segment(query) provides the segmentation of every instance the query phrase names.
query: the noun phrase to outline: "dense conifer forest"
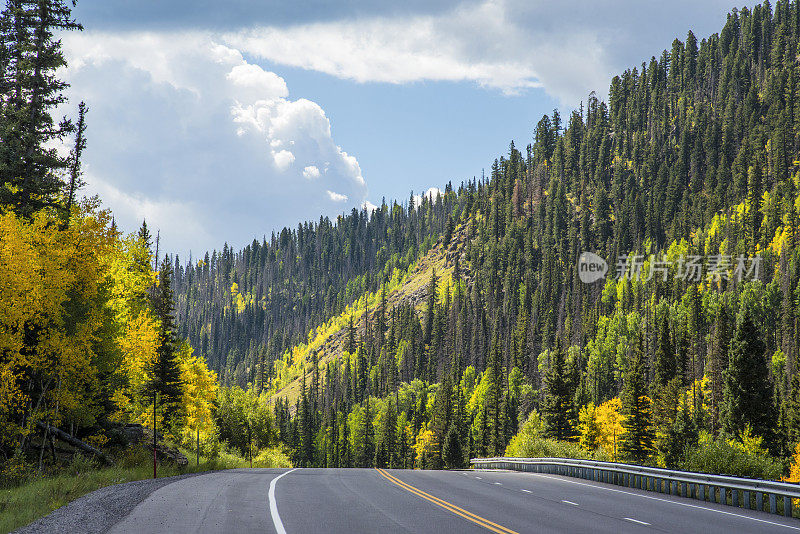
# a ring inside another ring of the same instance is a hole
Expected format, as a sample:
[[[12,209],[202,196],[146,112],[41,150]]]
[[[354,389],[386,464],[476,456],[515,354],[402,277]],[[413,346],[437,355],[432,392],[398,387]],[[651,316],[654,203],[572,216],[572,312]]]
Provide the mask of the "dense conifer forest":
[[[557,111],[540,119],[524,149],[512,143],[485,178],[469,180],[421,203],[390,204],[288,229],[236,252],[227,247],[198,262],[175,266],[180,328],[228,384],[237,384],[276,399],[276,426],[298,465],[461,466],[471,456],[548,451],[702,469],[738,469],[740,473],[774,477],[786,474],[800,436],[800,369],[797,342],[800,297],[797,238],[800,174],[800,5],[783,1],[732,11],[720,33],[699,39],[691,31],[657,56],[612,78],[606,103],[592,94],[565,117]],[[392,298],[393,283],[437,245],[447,246],[456,231],[465,236],[447,270],[431,276],[422,302]],[[580,253],[592,251],[607,261],[609,270],[604,280],[586,285],[577,277]],[[343,332],[347,342],[333,353],[304,349],[320,332]],[[302,383],[297,396],[282,395],[291,381]]]

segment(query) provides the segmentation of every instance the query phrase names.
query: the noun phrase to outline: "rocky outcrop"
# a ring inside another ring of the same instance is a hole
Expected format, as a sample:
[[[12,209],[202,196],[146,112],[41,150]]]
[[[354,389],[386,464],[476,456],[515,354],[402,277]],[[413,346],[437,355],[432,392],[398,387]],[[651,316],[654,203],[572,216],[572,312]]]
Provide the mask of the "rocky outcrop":
[[[151,452],[153,451],[153,433],[152,429],[136,424],[129,424],[124,427],[124,432],[130,443]],[[156,446],[156,458],[159,463],[170,463],[182,467],[188,465],[188,459],[176,448],[169,447],[161,441],[157,441]],[[161,440],[162,436],[159,434],[157,439]]]

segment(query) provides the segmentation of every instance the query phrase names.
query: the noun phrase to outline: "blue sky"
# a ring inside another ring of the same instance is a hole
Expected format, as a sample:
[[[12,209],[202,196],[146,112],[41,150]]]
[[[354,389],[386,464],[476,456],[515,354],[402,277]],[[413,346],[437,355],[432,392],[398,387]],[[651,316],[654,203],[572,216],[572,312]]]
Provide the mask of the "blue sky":
[[[190,250],[195,257],[226,242],[237,248],[283,227],[391,199],[477,176],[514,141],[521,148],[530,142],[533,127],[543,113],[572,110],[592,89],[604,96],[611,76],[650,58],[692,29],[699,39],[720,29],[734,3],[723,0],[660,2],[610,0],[567,2],[509,0],[377,2],[361,0],[343,2],[80,0],[74,13],[86,30],[62,37],[69,65],[62,75],[70,84],[68,114],[84,99],[90,108],[85,170],[86,194],[98,194],[125,231],[133,231],[144,218],[161,232],[162,246],[185,257]]]

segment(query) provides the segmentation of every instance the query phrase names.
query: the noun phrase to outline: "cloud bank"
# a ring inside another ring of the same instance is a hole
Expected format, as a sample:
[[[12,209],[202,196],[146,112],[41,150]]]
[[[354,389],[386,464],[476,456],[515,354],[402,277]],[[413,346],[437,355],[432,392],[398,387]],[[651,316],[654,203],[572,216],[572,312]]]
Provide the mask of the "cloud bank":
[[[604,96],[611,76],[656,54],[691,27],[700,38],[720,29],[732,4],[730,0],[643,2],[636,0],[605,0],[555,2],[520,0],[421,1],[394,5],[368,0],[336,4],[321,3],[311,10],[278,0],[261,3],[244,0],[226,2],[83,0],[75,13],[92,31],[63,36],[69,66],[64,76],[71,85],[71,103],[85,100],[90,107],[87,158],[89,193],[98,193],[115,212],[122,228],[134,229],[145,216],[151,226],[162,228],[167,249],[184,252],[218,248],[227,240],[239,245],[285,225],[293,227],[300,220],[315,220],[322,214],[333,216],[353,206],[373,207],[356,153],[374,140],[361,138],[359,146],[342,147],[336,141],[329,111],[302,94],[294,94],[279,73],[281,67],[304,69],[360,84],[472,84],[490,93],[531,97],[523,105],[536,107],[545,93],[565,107],[574,107],[593,90]]]
[[[335,143],[329,118],[319,104],[303,98],[292,99],[285,81],[278,75],[246,61],[239,50],[218,42],[214,37],[191,31],[179,35],[147,32],[119,34],[89,32],[64,36],[64,46],[69,64],[64,76],[72,85],[72,103],[83,98],[90,105],[90,150],[87,159],[89,193],[99,193],[124,228],[135,228],[145,216],[151,226],[160,227],[167,249],[185,252],[187,246],[196,252],[219,247],[227,240],[271,232],[276,223],[293,226],[298,219],[316,219],[322,213],[334,216],[341,210],[343,202],[351,198],[357,205],[366,200],[367,188],[357,160]],[[101,150],[91,149],[93,143],[101,144]]]
[[[444,12],[387,16],[353,17],[280,26],[260,24],[224,33],[224,41],[248,54],[279,64],[311,70],[362,83],[373,82],[400,84],[425,81],[470,82],[509,94],[516,94],[532,88],[541,88],[566,106],[574,106],[592,90],[604,95],[608,87],[610,76],[625,68],[633,67],[670,45],[676,34],[682,38],[691,27],[702,37],[720,29],[726,14],[736,4],[722,0],[710,0],[702,4],[686,0],[664,3],[618,0],[548,2],[523,0],[486,0],[482,2],[464,2]]]

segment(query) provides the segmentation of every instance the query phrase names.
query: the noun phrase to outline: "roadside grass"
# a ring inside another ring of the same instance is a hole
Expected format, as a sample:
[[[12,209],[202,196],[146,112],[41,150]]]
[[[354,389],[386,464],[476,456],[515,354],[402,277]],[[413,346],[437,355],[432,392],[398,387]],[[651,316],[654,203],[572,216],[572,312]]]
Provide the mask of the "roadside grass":
[[[78,455],[72,463],[47,473],[30,475],[15,485],[0,486],[0,534],[5,534],[28,524],[62,506],[86,494],[106,486],[151,478],[153,474],[152,455],[145,450],[125,453],[114,467],[100,467],[93,461]],[[162,464],[158,465],[158,478],[174,476],[189,473],[249,467],[250,461],[226,451],[221,451],[218,457],[213,459],[201,456],[199,466],[190,451],[182,450],[189,460],[189,465],[184,468]],[[254,457],[253,467],[291,467],[291,462],[279,449],[267,449]]]

